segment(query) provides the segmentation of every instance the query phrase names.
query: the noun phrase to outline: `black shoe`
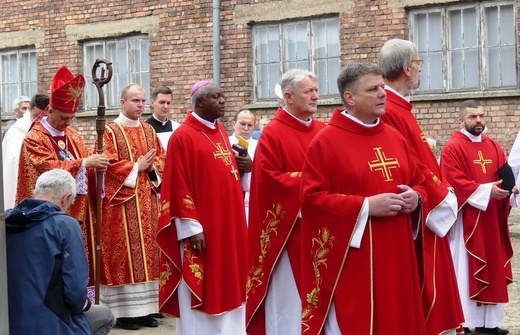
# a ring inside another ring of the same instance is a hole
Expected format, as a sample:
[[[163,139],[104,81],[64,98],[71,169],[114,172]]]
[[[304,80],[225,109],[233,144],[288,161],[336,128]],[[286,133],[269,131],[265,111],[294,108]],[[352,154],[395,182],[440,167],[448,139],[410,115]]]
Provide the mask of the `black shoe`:
[[[475,332],[485,334],[504,335],[508,334],[510,332],[506,329],[502,329],[498,327],[492,328],[480,327],[476,327],[475,330]]]
[[[155,313],[148,315],[156,319],[161,319],[166,317],[161,313]]]
[[[137,317],[135,319],[136,321],[139,325],[147,327],[158,327],[159,324],[158,323],[152,316],[148,315],[149,316]]]
[[[140,328],[139,325],[134,318],[123,317],[121,318],[117,318],[117,319],[116,323],[118,327],[129,330],[137,330]]]
[[[462,329],[464,330],[464,334],[472,334],[472,332],[469,328],[465,327]]]

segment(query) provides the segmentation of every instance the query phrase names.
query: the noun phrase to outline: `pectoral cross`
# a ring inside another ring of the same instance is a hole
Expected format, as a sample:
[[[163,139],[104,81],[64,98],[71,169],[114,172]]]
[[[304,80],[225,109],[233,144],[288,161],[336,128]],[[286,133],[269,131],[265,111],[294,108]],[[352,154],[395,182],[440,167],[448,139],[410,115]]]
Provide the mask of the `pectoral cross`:
[[[392,176],[391,169],[399,167],[399,163],[397,159],[390,159],[386,157],[381,147],[376,148],[372,148],[375,152],[377,159],[369,162],[368,163],[371,171],[381,171],[386,181],[391,181],[393,180]]]
[[[479,150],[478,152],[479,158],[478,160],[473,160],[473,163],[476,164],[480,164],[483,172],[485,174],[487,173],[485,164],[492,164],[493,162],[492,160],[488,159],[484,159],[482,151]]]
[[[235,169],[233,165],[231,165],[231,169],[230,173],[234,175],[236,181],[237,180],[238,180],[239,171]]]

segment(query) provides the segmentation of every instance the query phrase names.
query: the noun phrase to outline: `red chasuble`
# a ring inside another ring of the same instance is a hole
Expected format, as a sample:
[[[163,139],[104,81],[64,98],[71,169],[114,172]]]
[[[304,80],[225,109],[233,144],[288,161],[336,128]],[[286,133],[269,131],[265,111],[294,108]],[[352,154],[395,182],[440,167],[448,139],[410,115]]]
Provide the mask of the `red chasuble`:
[[[411,151],[424,175],[428,184],[428,191],[423,203],[422,218],[422,228],[416,242],[417,257],[419,265],[419,271],[421,282],[424,313],[427,324],[428,335],[438,335],[448,330],[458,328],[464,320],[449,244],[448,237],[441,238],[428,228],[425,224],[430,213],[447,197],[449,185],[443,180],[438,163],[426,140],[427,139],[412,112],[412,105],[407,101],[390,90],[386,90],[387,96],[385,108],[385,114],[380,118],[386,123],[398,130],[410,144]]]
[[[104,135],[104,152],[108,159],[110,164],[105,174],[105,194],[102,205],[102,211],[103,221],[101,227],[101,244],[102,248],[101,259],[101,285],[118,286],[128,284],[150,282],[157,279],[159,255],[155,239],[157,226],[158,210],[157,190],[151,181],[147,171],[139,171],[135,188],[125,186],[124,182],[132,170],[137,159],[153,149],[157,149],[154,164],[157,175],[162,176],[164,165],[164,151],[160,142],[153,129],[149,124],[142,122],[136,127],[121,125],[115,122],[109,122],[106,127]]]
[[[242,189],[238,170],[225,128],[218,121],[216,129],[209,128],[196,119],[190,112],[184,122],[173,134],[169,141],[161,197],[161,207],[157,240],[161,251],[159,305],[161,311],[179,317],[177,288],[182,277],[192,292],[191,308],[213,315],[225,313],[241,306],[245,302],[246,268],[246,225]],[[183,257],[182,261],[174,218],[195,220],[202,225],[206,246],[201,255],[197,254],[186,238],[183,244]]]
[[[89,156],[90,154],[79,133],[70,127],[66,127],[65,134],[68,144],[68,149],[75,159],[70,161],[66,160],[61,161],[58,155],[60,148],[52,141],[50,132],[39,122],[35,122],[26,136],[23,142],[20,154],[17,191],[16,196],[16,203],[25,198],[33,196],[33,191],[35,187],[37,178],[44,172],[57,168],[63,169],[71,173],[74,178],[77,177],[82,165],[83,159]],[[73,217],[83,222],[82,227],[85,243],[85,249],[89,262],[91,277],[93,280],[94,244],[95,216],[91,216],[91,209],[95,208],[95,203],[91,203],[86,195],[78,194],[75,201],[67,212]],[[89,187],[95,178],[94,170],[89,171]],[[95,193],[95,188],[91,190]]]
[[[342,334],[369,335],[404,334],[425,335],[426,331],[421,301],[421,293],[413,237],[412,220],[410,214],[401,213],[387,217],[369,217],[359,248],[349,247],[365,198],[382,193],[401,193],[397,186],[401,184],[407,185],[424,195],[422,184],[424,179],[413,158],[408,153],[410,149],[402,136],[394,129],[381,122],[373,128],[364,127],[342,115],[340,110],[335,110],[329,124],[310,145],[303,170],[302,185],[302,285],[303,290],[302,335],[322,334],[325,320],[332,302],[334,302],[339,326]]]
[[[265,334],[265,316],[263,303],[266,296],[273,270],[284,248],[287,248],[288,253],[297,286],[300,287],[300,226],[298,216],[300,209],[300,203],[299,194],[302,169],[306,151],[315,134],[326,125],[322,122],[314,119],[310,126],[304,125],[283,109],[278,109],[273,121],[264,129],[256,149],[252,173],[248,235],[249,248],[248,265],[249,273],[247,287],[246,321],[248,335]]]
[[[464,238],[468,254],[469,272],[469,293],[471,299],[480,303],[508,303],[507,285],[512,282],[511,260],[513,252],[508,226],[508,218],[510,209],[509,198],[501,200],[490,199],[487,209],[483,212],[467,203],[468,199],[477,189],[482,184],[494,182],[500,179],[497,174],[497,170],[507,162],[505,154],[497,142],[482,134],[482,142],[473,142],[458,130],[447,143],[442,153],[441,164],[442,171],[445,177],[454,188],[458,199],[459,209],[462,213]]]

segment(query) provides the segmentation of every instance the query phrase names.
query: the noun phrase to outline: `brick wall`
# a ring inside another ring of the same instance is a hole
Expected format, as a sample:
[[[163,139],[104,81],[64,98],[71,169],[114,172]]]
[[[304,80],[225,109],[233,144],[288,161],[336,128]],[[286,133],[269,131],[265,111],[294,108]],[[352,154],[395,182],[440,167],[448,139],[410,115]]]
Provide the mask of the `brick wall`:
[[[67,26],[154,16],[159,18],[158,31],[150,34],[151,87],[166,85],[172,88],[174,95],[173,120],[182,121],[191,105],[188,92],[195,81],[212,78],[213,69],[212,54],[212,0],[174,1],[169,0],[133,1],[130,5],[127,1],[81,0],[68,0],[58,1],[34,0],[12,2],[0,12],[0,50],[9,50],[2,46],[2,33],[40,29],[44,31],[44,40],[37,45],[38,85],[40,91],[47,91],[54,73],[59,66],[65,64],[74,72],[81,72],[83,56],[81,42],[71,40],[67,35]],[[276,102],[256,108],[252,98],[252,64],[251,27],[246,23],[237,23],[236,6],[258,6],[269,2],[278,4],[279,11],[271,15],[285,15],[291,19],[299,13],[284,11],[291,2],[314,4],[311,0],[270,1],[264,0],[221,0],[221,85],[227,99],[227,114],[222,120],[231,133],[230,119],[244,105],[254,109],[258,118],[274,115]],[[384,41],[392,37],[404,38],[408,36],[406,3],[414,5],[419,1],[360,1],[346,0],[342,1],[353,8],[339,13],[341,25],[341,59],[343,64],[351,60],[376,62],[378,52]],[[435,137],[440,149],[458,127],[457,112],[461,100],[432,101],[415,99],[414,104],[417,117],[427,136]],[[488,122],[489,134],[500,142],[508,151],[515,137],[520,123],[519,109],[520,97],[489,97],[482,99],[489,114]],[[85,137],[88,144],[92,147],[95,136],[95,117],[92,112],[79,113],[74,125]],[[332,110],[338,106],[339,100],[320,106],[317,118],[327,122]],[[107,111],[107,120],[113,119],[119,111]],[[308,16],[305,6],[295,6],[302,9],[302,16]],[[4,117],[2,123],[9,119]]]

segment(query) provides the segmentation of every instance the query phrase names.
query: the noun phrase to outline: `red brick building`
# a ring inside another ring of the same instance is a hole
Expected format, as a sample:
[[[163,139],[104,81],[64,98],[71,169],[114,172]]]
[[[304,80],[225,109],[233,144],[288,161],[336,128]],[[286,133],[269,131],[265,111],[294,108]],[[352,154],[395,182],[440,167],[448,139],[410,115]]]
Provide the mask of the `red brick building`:
[[[223,120],[230,127],[229,120],[241,108],[253,109],[259,118],[265,115],[272,116],[277,105],[273,87],[284,71],[294,66],[309,69],[317,74],[320,82],[320,106],[317,118],[327,121],[332,110],[341,104],[335,85],[337,74],[341,66],[352,60],[376,62],[379,49],[386,40],[394,37],[410,39],[417,45],[424,61],[420,88],[412,96],[416,114],[427,136],[437,139],[439,150],[458,127],[458,106],[463,99],[480,99],[487,108],[489,133],[509,150],[520,126],[518,74],[518,0],[464,1],[383,0],[371,1],[337,0],[320,1],[304,0],[220,0],[220,7],[214,9],[212,0],[175,1],[159,0],[138,1],[64,0],[49,1],[35,0],[12,1],[2,0],[3,4],[0,14],[0,95],[3,124],[14,117],[9,114],[12,102],[18,95],[32,95],[38,91],[47,91],[54,73],[60,65],[66,65],[75,73],[81,72],[89,79],[93,62],[97,58],[106,58],[114,62],[114,76],[107,88],[107,118],[112,119],[119,113],[118,102],[120,90],[127,82],[137,81],[148,89],[167,84],[174,92],[174,119],[181,122],[190,107],[189,90],[194,81],[213,78],[213,63],[215,47],[220,51],[220,82],[227,99],[228,114]],[[95,137],[95,115],[97,96],[94,86],[89,82],[82,107],[75,124],[90,144]],[[220,18],[220,41],[213,41],[214,13]]]

